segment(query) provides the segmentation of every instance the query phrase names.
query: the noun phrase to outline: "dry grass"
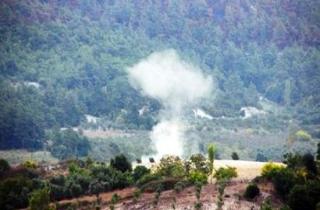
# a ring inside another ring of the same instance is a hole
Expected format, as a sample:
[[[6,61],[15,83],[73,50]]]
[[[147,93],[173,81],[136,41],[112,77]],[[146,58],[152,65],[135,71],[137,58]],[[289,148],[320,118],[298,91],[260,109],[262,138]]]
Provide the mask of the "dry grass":
[[[237,179],[252,179],[256,177],[257,176],[261,175],[261,171],[262,167],[268,162],[257,162],[253,161],[233,160],[215,160],[214,163],[214,167],[216,168],[229,166],[231,167],[235,167],[237,170],[238,175]],[[281,163],[275,163],[278,164],[283,164]]]

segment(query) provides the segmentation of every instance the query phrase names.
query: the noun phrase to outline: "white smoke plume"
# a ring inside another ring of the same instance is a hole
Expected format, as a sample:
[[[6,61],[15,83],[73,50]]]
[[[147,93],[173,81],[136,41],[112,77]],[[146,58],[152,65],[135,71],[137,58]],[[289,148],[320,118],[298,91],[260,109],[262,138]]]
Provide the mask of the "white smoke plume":
[[[156,159],[166,154],[182,156],[183,154],[183,145],[184,133],[186,129],[186,125],[181,118],[183,110],[188,106],[195,105],[203,98],[209,96],[212,90],[212,78],[204,76],[199,68],[181,59],[178,55],[175,50],[164,50],[166,51],[156,52],[127,69],[130,84],[135,88],[141,91],[141,93],[149,97],[151,97],[159,101],[164,107],[159,117],[160,121],[157,125],[155,125],[150,135],[150,137],[155,145],[157,150]]]

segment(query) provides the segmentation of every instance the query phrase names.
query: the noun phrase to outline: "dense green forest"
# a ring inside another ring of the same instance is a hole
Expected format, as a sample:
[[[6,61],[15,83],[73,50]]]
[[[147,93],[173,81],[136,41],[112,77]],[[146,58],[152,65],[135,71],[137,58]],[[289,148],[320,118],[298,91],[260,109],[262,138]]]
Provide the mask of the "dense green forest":
[[[91,1],[85,0],[62,1],[58,0],[1,0],[0,5],[0,149],[23,148],[40,148],[49,135],[58,145],[64,135],[72,135],[80,145],[88,144],[86,139],[71,133],[54,133],[57,128],[78,126],[85,118],[85,114],[101,117],[111,122],[110,127],[149,130],[156,121],[155,116],[162,106],[156,101],[146,97],[130,86],[127,77],[126,68],[155,51],[171,48],[176,49],[183,58],[199,66],[205,73],[214,76],[216,83],[216,93],[205,108],[213,117],[238,115],[240,108],[246,106],[259,107],[258,100],[261,96],[287,109],[291,117],[306,125],[316,125],[320,123],[320,54],[319,50],[320,38],[320,2],[316,0],[286,0],[282,1],[270,0],[235,0],[231,1],[217,0],[200,0],[194,1],[172,0],[155,1],[151,0],[95,0]],[[139,117],[139,109],[145,105],[149,106],[150,114]],[[79,151],[85,155],[88,151]],[[63,149],[64,155],[69,152]]]

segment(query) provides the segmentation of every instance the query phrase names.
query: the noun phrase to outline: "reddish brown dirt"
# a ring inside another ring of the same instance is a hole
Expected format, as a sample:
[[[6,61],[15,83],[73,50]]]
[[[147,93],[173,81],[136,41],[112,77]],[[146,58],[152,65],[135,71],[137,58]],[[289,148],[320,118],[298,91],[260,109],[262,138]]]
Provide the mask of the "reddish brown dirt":
[[[173,190],[165,191],[161,193],[158,204],[154,206],[155,193],[143,193],[136,203],[135,203],[132,195],[135,189],[136,188],[128,188],[107,193],[102,193],[101,196],[102,210],[110,210],[109,204],[113,194],[117,193],[121,198],[119,202],[115,205],[115,209],[124,210],[141,210],[154,209],[166,210],[173,209],[173,203],[176,209],[186,210],[193,209],[196,201],[195,191],[195,187],[189,187],[178,193]],[[242,195],[248,183],[239,181],[233,181],[226,187],[224,197],[224,210],[259,210],[261,204],[268,196],[275,205],[275,209],[281,205],[281,201],[275,197],[272,185],[269,183],[262,183],[258,185],[261,190],[261,195],[252,201],[247,201],[243,199]],[[217,191],[215,184],[208,184],[202,188],[201,195],[202,210],[216,209]],[[58,202],[64,206],[72,204],[73,206],[77,206],[77,209],[93,209],[97,198],[94,196],[85,196],[75,199],[71,199]]]

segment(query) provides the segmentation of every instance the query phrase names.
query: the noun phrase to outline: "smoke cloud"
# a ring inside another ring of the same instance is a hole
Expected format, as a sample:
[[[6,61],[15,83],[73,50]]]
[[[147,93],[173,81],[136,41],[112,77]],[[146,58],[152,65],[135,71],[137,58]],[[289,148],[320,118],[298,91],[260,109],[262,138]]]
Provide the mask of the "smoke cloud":
[[[186,128],[186,122],[181,121],[182,113],[187,106],[196,105],[203,98],[209,96],[212,90],[212,78],[204,76],[199,68],[181,59],[178,55],[175,50],[164,50],[166,51],[156,52],[127,69],[130,84],[144,95],[158,100],[164,107],[159,116],[160,121],[153,129],[150,136],[157,150],[157,158],[161,157],[166,154],[183,156],[183,141]]]

